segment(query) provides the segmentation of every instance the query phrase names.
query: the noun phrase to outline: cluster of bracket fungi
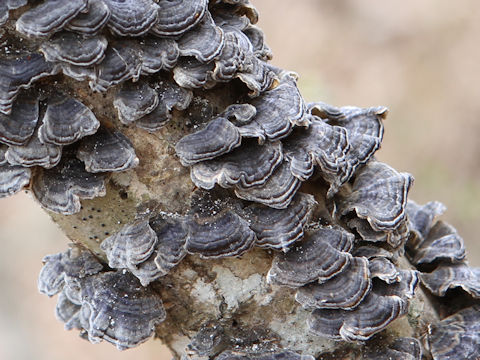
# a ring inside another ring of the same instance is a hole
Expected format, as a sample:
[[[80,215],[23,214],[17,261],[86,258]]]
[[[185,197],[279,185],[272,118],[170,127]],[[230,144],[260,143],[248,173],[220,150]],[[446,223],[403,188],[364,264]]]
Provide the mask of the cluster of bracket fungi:
[[[105,183],[110,173],[133,169],[140,161],[131,142],[116,125],[135,126],[155,133],[172,118],[172,111],[186,111],[195,95],[229,82],[243,89],[238,99],[175,144],[175,152],[182,165],[190,168],[191,180],[198,189],[192,194],[190,210],[184,214],[148,213],[102,242],[108,265],[77,244],[64,253],[45,257],[39,280],[40,291],[50,296],[59,294],[56,313],[67,329],[77,328],[90,342],[105,340],[124,350],[147,340],[168,315],[154,286],[188,254],[208,259],[240,256],[255,246],[275,251],[267,279],[270,286],[294,288],[296,301],[310,313],[308,323],[312,334],[346,342],[364,342],[406,313],[419,281],[442,304],[445,318],[431,327],[423,340],[424,347],[435,359],[472,358],[480,353],[480,320],[479,313],[480,271],[467,267],[462,239],[450,225],[433,219],[445,209],[436,201],[421,207],[406,198],[414,178],[374,159],[382,140],[386,108],[333,107],[322,103],[306,104],[297,88],[295,75],[268,64],[271,54],[261,30],[255,26],[258,14],[247,0],[47,0],[43,1],[5,0],[0,5],[3,42],[0,57],[0,198],[27,188],[45,209],[66,215],[80,211],[80,200],[105,195]],[[203,336],[201,331],[189,346],[191,355],[222,359],[311,359],[283,348],[262,352],[214,346],[215,336]],[[423,353],[419,340],[399,337],[390,348],[365,353],[365,358],[421,359]],[[115,120],[98,118],[75,84],[88,82],[91,91],[108,94],[119,116]],[[464,307],[449,306],[447,299],[453,288]],[[397,260],[405,254],[417,270],[402,267]],[[308,194],[313,185],[315,196]]]

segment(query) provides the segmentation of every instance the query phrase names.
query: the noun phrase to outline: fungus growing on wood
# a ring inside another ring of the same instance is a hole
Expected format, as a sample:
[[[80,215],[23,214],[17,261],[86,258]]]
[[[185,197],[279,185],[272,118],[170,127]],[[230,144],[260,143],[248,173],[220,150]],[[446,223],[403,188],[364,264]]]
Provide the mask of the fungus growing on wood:
[[[177,42],[171,39],[149,38],[142,39],[139,45],[142,52],[142,73],[147,74],[153,74],[161,70],[171,71],[175,66],[180,55],[180,53]]]
[[[106,51],[103,61],[96,65],[95,68],[94,74],[91,75],[90,85],[93,90],[98,91],[105,91],[111,87],[131,79],[135,81],[139,78],[141,70],[142,62],[141,64],[140,50],[134,43],[127,41],[118,41],[114,43],[110,43]]]
[[[308,124],[308,120],[304,117],[305,111],[305,106],[304,101],[299,92],[294,80],[290,75],[286,74],[279,85],[273,89],[266,91],[261,95],[250,102],[256,109],[256,114],[251,121],[243,126],[241,131],[243,136],[258,137],[260,142],[264,142],[266,139],[273,141],[281,139],[287,136],[290,132],[293,126],[298,125],[303,126]]]
[[[136,346],[155,334],[168,342],[177,357],[223,359],[307,359],[336,356],[337,346],[330,339],[353,343],[341,349],[357,355],[419,359],[422,353],[418,340],[404,337],[420,333],[413,323],[432,322],[425,344],[435,360],[452,355],[471,357],[478,354],[478,300],[480,290],[478,270],[466,266],[464,242],[451,225],[433,219],[445,210],[439,202],[420,206],[406,200],[414,178],[374,159],[382,140],[386,107],[335,107],[319,102],[307,104],[298,89],[296,75],[268,64],[271,54],[262,31],[254,25],[259,16],[248,0],[114,0],[36,1],[9,0],[0,7],[0,23],[6,24],[6,50],[0,61],[0,198],[27,188],[64,228],[75,223],[69,234],[77,244],[65,253],[47,257],[39,279],[39,290],[50,296],[58,294],[56,313],[67,329],[79,329],[90,342],[105,340],[122,349]],[[414,292],[430,291],[439,305],[441,320],[428,311],[418,315],[418,308],[430,310],[429,297]],[[370,339],[408,312],[412,302],[410,321],[397,322],[397,328]],[[453,291],[459,294],[458,304],[447,303]],[[106,228],[104,240],[95,227]],[[418,278],[426,287],[417,290]],[[164,310],[160,293],[169,305]],[[450,330],[452,339],[442,340]],[[411,270],[407,258],[418,270]]]
[[[374,241],[385,240],[391,245],[395,247],[399,246],[401,242],[397,239],[403,240],[401,236],[397,237],[391,234],[399,230],[403,234],[402,226],[406,219],[406,207],[408,190],[413,182],[413,177],[409,174],[396,172],[394,169],[385,164],[375,161],[371,161],[358,171],[354,180],[351,191],[347,194],[339,194],[336,199],[337,212],[339,217],[345,216],[351,212],[354,212],[358,218],[367,222],[370,229],[368,227],[363,231],[356,225],[354,226],[363,238],[368,241]],[[373,232],[388,235],[377,238],[368,234]]]
[[[42,120],[42,124],[38,130],[40,140],[45,143],[60,145],[67,145],[75,142],[85,136],[94,134],[97,130],[100,124],[96,117],[90,109],[79,101],[73,98],[60,94],[57,96],[52,96]]]
[[[446,208],[442,203],[435,201],[430,202],[422,206],[417,204],[414,200],[409,200],[407,204],[407,211],[409,223],[410,231],[415,235],[414,239],[416,243],[417,240],[423,241],[424,238],[426,238],[431,228],[434,224],[434,220],[436,217],[441,215],[445,212]]]
[[[235,195],[242,199],[263,204],[276,209],[284,209],[288,207],[297,191],[300,186],[300,181],[292,175],[286,163],[282,163],[263,183],[249,187],[245,187],[240,185],[235,188]]]
[[[45,42],[41,45],[40,50],[44,55],[46,60],[50,62],[65,62],[77,66],[90,66],[99,62],[104,58],[106,48],[108,44],[107,39],[103,36],[90,37],[86,38],[84,36],[68,32],[61,32],[54,35],[50,40]]]
[[[126,226],[118,233],[104,240],[101,245],[102,250],[105,252],[109,261],[108,265],[113,268],[121,269],[124,268],[134,268],[139,264],[147,260],[153,252],[158,239],[155,232],[149,225],[148,220],[142,220]]]
[[[19,93],[20,89],[27,89],[37,80],[41,78],[55,73],[57,70],[55,66],[45,61],[45,59],[40,53],[33,53],[24,56],[12,58],[0,58],[0,112],[7,115],[11,113],[13,104],[15,99]]]
[[[164,321],[166,315],[160,296],[149,288],[142,287],[137,279],[131,275],[120,272],[106,272],[93,276],[87,277],[78,281],[81,290],[82,306],[89,314],[87,331],[89,340],[94,343],[105,340],[113,344],[120,350],[134,347],[150,338],[153,334],[156,325]]]
[[[206,259],[241,255],[253,246],[255,239],[255,235],[253,231],[249,229],[248,223],[232,211],[227,210],[212,216],[202,216],[195,212],[187,221],[189,235],[186,242],[186,249],[188,253],[197,254]]]
[[[62,150],[61,146],[47,143],[42,143],[37,132],[35,132],[31,138],[24,145],[11,145],[6,154],[6,158],[9,163],[13,165],[18,165],[26,167],[39,166],[49,169],[57,165],[61,158]]]
[[[368,261],[364,258],[353,257],[342,271],[325,281],[313,282],[302,287],[297,292],[295,298],[304,308],[329,309],[341,309],[350,310],[358,306],[370,290],[371,284]]]
[[[237,126],[240,126],[247,123],[251,121],[256,114],[256,110],[255,106],[245,103],[247,104],[234,104],[230,105],[222,112],[222,116],[229,120]],[[241,127],[239,130],[242,131]]]
[[[196,25],[202,19],[207,9],[207,0],[189,0],[187,1],[177,0],[171,1],[163,1],[159,2],[158,20],[152,30],[155,35],[162,36],[177,36],[184,33]]]
[[[204,189],[211,190],[217,182],[221,187],[228,188],[238,184],[244,188],[248,188],[257,185],[262,185],[271,176],[275,169],[281,162],[283,157],[281,143],[277,142],[260,145],[254,142],[247,142],[240,148],[218,158],[208,161],[201,162],[192,166],[191,171],[192,181],[198,186]]]
[[[117,110],[120,121],[126,125],[128,125],[133,122],[152,112],[158,105],[159,101],[159,97],[155,90],[150,87],[147,83],[140,81],[133,84],[131,83],[124,83],[116,95],[113,104]]]
[[[453,263],[461,262],[465,257],[465,249],[463,240],[459,235],[454,227],[442,221],[433,222],[436,216],[441,215],[445,209],[444,205],[438,202],[430,202],[423,206],[418,205],[412,201],[409,201],[407,208],[410,226],[414,235],[407,243],[407,249],[409,253],[415,255],[411,258],[411,262],[417,265],[436,262],[443,260]]]
[[[153,261],[157,269],[160,276],[164,276],[182,260],[186,255],[186,241],[189,234],[183,222],[177,219],[169,219],[159,215],[152,217],[149,221],[150,227],[155,231],[157,238],[157,243],[155,248]]]
[[[350,262],[353,257],[349,254],[353,246],[353,235],[340,228],[330,227],[322,227],[308,234],[300,244],[292,246],[290,250],[284,254],[277,254],[272,262],[272,266],[268,273],[267,277],[268,281],[274,284],[283,285],[293,287],[299,287],[311,282],[317,281],[324,282],[343,271],[343,270]]]
[[[310,220],[312,211],[315,207],[316,203],[311,195],[301,193],[297,193],[294,199],[286,209],[274,209],[264,205],[252,204],[244,209],[245,215],[249,222],[251,229],[256,233],[256,245],[261,247],[282,250],[285,252],[289,251],[290,245],[304,237],[304,229]]]
[[[387,359],[396,360],[421,360],[422,358],[423,351],[420,343],[418,339],[407,337],[403,337],[396,339],[390,347],[386,349],[372,349],[367,352],[364,357],[365,360]]]
[[[81,247],[73,246],[63,253],[45,256],[43,260],[44,265],[39,275],[38,284],[39,291],[49,296],[53,296],[61,291],[64,285],[66,276],[81,278],[99,273],[104,268],[91,252],[83,250]]]
[[[413,296],[413,291],[417,282],[417,278],[413,271],[405,272],[401,282],[384,287],[384,285],[377,284],[357,307],[352,310],[342,310],[318,309],[313,311],[309,324],[311,331],[319,335],[328,337],[335,339],[349,341],[360,341],[369,339],[373,334],[382,330],[390,323],[407,312],[408,299]]]
[[[140,220],[126,226],[118,233],[105,239],[100,246],[104,250],[109,261],[109,266],[113,268],[122,269],[127,269],[140,280],[141,284],[145,286],[163,276],[167,275],[169,271],[179,263],[186,255],[186,241],[189,234],[188,230],[184,221],[179,219],[169,219],[160,215],[156,215],[151,218],[146,220]]]
[[[153,132],[158,130],[165,126],[168,121],[172,119],[172,111],[175,109],[181,111],[186,110],[192,101],[193,95],[191,91],[183,88],[171,81],[162,80],[156,84],[156,91],[158,92],[159,102],[157,106],[153,111],[139,119],[134,123],[139,127],[148,131]]]
[[[225,41],[225,36],[223,31],[220,27],[216,26],[209,12],[207,12],[199,23],[192,31],[186,33],[178,40],[178,44],[180,55],[185,57],[192,56],[202,63],[207,63],[217,57],[223,48]]]
[[[434,294],[440,296],[444,296],[448,290],[457,287],[459,287],[471,295],[476,298],[480,298],[480,268],[470,268],[465,264],[449,265],[441,265],[431,272],[421,274],[422,283]]]
[[[480,309],[478,305],[479,304],[466,308],[451,316],[444,319],[437,324],[431,325],[428,333],[426,337],[426,346],[432,354],[435,360],[445,360],[455,358],[462,359],[474,358],[478,355],[480,339],[479,326],[479,317]]]
[[[60,0],[48,0],[37,6],[26,11],[16,22],[16,30],[20,33],[29,37],[47,37],[60,30],[71,20],[78,14],[87,7],[87,0],[72,0],[67,2]]]
[[[415,256],[412,260],[413,263],[417,265],[424,263],[431,263],[436,261],[447,260],[451,262],[461,262],[465,257],[465,249],[463,240],[452,226],[442,221],[438,221],[430,230],[424,240],[418,243],[415,249]]]
[[[374,257],[371,259],[369,259],[369,270],[372,278],[375,277],[389,284],[395,282],[397,282],[401,280],[400,272],[398,270],[392,262],[392,261],[385,257]]]
[[[255,352],[249,353],[245,353],[234,351],[225,351],[218,355],[215,359],[218,360],[228,360],[226,359],[235,360],[312,360],[315,358],[313,356],[305,355],[301,355],[292,351],[288,350],[283,350],[281,351],[268,351],[256,353]]]
[[[10,196],[15,194],[22,190],[25,186],[29,184],[31,176],[31,169],[25,168],[18,166],[13,166],[8,164],[4,164],[0,166],[0,198]]]
[[[3,144],[0,144],[0,166],[3,165],[7,164],[7,161],[5,157],[6,152],[8,148],[9,147]]]
[[[10,114],[6,115],[0,112],[0,142],[10,145],[21,145],[26,143],[30,139],[34,132],[39,118],[39,108],[38,99],[34,96],[21,95],[17,98]]]
[[[295,177],[302,181],[308,180],[313,174],[315,165],[319,165],[323,177],[328,181],[335,182],[337,178],[346,172],[346,154],[350,148],[347,138],[346,130],[337,126],[331,126],[319,119],[313,118],[307,130],[299,129],[292,134],[285,142],[285,155],[289,164],[290,170]]]
[[[103,0],[109,9],[111,14],[111,15],[107,24],[112,31],[114,33],[121,36],[141,36],[150,30],[155,24],[157,22],[159,6],[154,1],[150,0]]]
[[[237,128],[229,121],[222,117],[218,117],[213,120],[203,129],[193,134],[183,137],[177,144],[175,148],[180,160],[185,167],[202,161],[209,160],[229,152],[240,145],[241,141],[241,137]]]
[[[71,20],[65,25],[65,29],[70,31],[75,32],[89,36],[95,35],[102,30],[102,29],[110,19],[111,13],[109,8],[106,3],[102,0],[89,0],[86,11],[81,11],[76,17]]]
[[[65,252],[45,257],[43,267],[39,277],[38,286],[40,291],[50,297],[60,293],[56,310],[58,317],[66,323],[65,328],[70,329],[77,328],[86,331],[89,341],[93,343],[105,340],[115,345],[120,349],[133,347],[147,340],[153,333],[154,327],[165,319],[165,311],[160,297],[150,289],[142,287],[136,278],[129,274],[118,272],[104,271],[104,267],[90,252],[79,247],[73,247]]]
[[[253,47],[245,34],[238,29],[227,24],[223,24],[221,27],[225,32],[225,39],[223,48],[221,53],[217,58],[215,62],[215,68],[212,74],[213,79],[220,82],[229,81],[235,77],[236,73],[248,70],[249,64],[245,63],[248,58],[253,59]]]
[[[79,211],[81,207],[80,198],[85,199],[91,199],[98,196],[104,196],[106,191],[104,181],[106,176],[102,173],[96,174],[92,174],[86,171],[82,162],[74,158],[64,158],[59,164],[51,169],[46,169],[38,168],[32,177],[32,193],[42,206],[49,210],[66,215],[75,213]]]

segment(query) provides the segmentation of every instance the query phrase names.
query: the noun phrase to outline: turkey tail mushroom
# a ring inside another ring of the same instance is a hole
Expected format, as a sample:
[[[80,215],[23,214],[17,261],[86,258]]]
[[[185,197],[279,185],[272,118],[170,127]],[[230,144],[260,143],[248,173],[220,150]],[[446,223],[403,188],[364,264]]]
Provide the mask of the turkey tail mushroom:
[[[297,85],[297,75],[269,64],[271,53],[261,29],[257,27],[258,13],[248,0],[4,0],[0,5],[0,23],[5,37],[0,56],[0,198],[27,189],[77,243],[64,253],[47,256],[39,278],[39,291],[50,296],[58,294],[56,313],[67,329],[78,329],[93,343],[105,340],[124,350],[139,345],[155,333],[169,343],[177,357],[193,358],[275,360],[341,357],[331,339],[352,342],[341,349],[370,358],[381,357],[420,359],[420,343],[409,338],[428,315],[410,316],[406,332],[391,331],[369,340],[407,312],[419,280],[430,294],[412,301],[414,313],[419,301],[438,303],[440,322],[433,319],[424,343],[435,360],[479,356],[479,325],[480,270],[467,267],[464,242],[452,225],[434,219],[445,210],[437,201],[420,206],[406,199],[414,178],[374,159],[382,141],[387,107],[335,107],[321,102],[306,103]],[[161,295],[169,305],[164,310]]]
[[[478,357],[480,342],[480,333],[479,320],[480,308],[478,304],[462,310],[456,314],[446,318],[437,324],[431,325],[425,340],[426,348],[430,350],[435,360],[444,360],[456,358],[459,359],[468,359]]]
[[[150,289],[142,287],[136,278],[131,275],[120,272],[106,271],[99,261],[88,251],[78,247],[74,247],[63,253],[48,256],[43,259],[45,264],[40,273],[38,285],[41,292],[51,296],[59,294],[56,312],[60,320],[65,321],[68,329],[77,328],[87,332],[89,341],[93,343],[105,340],[115,345],[122,350],[136,346],[140,343],[146,341],[153,333],[155,325],[163,321],[166,316],[160,297]]]
[[[86,11],[79,13],[76,17],[71,20],[65,25],[65,29],[69,31],[75,32],[84,35],[89,36],[93,36],[99,33],[107,23],[109,21],[111,14],[110,10],[106,3],[102,0],[89,0]]]
[[[332,227],[322,227],[307,235],[302,242],[294,246],[286,254],[277,254],[272,262],[272,266],[267,275],[267,279],[270,283],[297,288],[311,282],[317,281],[324,282],[343,271],[344,267],[348,265],[352,259],[350,252],[353,246],[353,242],[354,236],[340,228]]]
[[[72,0],[67,2],[60,0],[48,0],[38,6],[30,9],[19,18],[16,23],[16,30],[23,35],[30,37],[47,37],[62,29],[68,22],[74,18],[83,10],[87,8],[87,0]]]

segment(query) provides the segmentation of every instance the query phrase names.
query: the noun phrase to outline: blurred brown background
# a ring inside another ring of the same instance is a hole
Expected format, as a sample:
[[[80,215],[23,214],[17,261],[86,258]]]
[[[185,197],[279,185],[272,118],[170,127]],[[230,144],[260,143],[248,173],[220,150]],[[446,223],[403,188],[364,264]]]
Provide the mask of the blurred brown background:
[[[456,2],[448,0],[392,0],[388,1],[320,0],[251,0],[260,12],[260,25],[266,33],[267,41],[274,53],[273,64],[297,72],[300,76],[299,86],[308,101],[321,100],[334,105],[388,106],[391,112],[386,122],[384,144],[377,157],[401,171],[408,171],[416,177],[410,197],[422,203],[434,199],[442,201],[449,208],[444,218],[454,224],[466,240],[471,265],[480,265],[480,243],[476,238],[476,226],[480,219],[480,143],[477,139],[480,134],[480,3],[475,0]],[[36,279],[44,255],[65,250],[67,240],[34,201],[24,194],[0,201],[0,281],[2,292],[0,299],[0,360],[119,359],[171,359],[159,341],[150,341],[136,349],[120,352],[108,344],[92,345],[80,339],[75,332],[66,332],[53,315],[55,300],[36,293]]]

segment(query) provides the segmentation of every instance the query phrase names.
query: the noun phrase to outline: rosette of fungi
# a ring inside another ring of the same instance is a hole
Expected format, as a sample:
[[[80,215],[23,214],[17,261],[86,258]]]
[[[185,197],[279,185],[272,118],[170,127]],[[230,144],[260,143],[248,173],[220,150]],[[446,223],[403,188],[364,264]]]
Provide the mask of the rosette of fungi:
[[[471,268],[466,261],[464,243],[454,227],[444,221],[435,219],[444,212],[445,206],[438,202],[430,202],[422,206],[409,200],[407,209],[412,235],[406,245],[407,253],[411,262],[420,270],[420,280],[425,287],[439,301],[441,321],[431,324],[425,340],[425,347],[430,350],[435,360],[442,360],[452,358],[471,358],[477,355],[480,348],[479,328],[480,316],[479,306],[480,292],[480,268]]]
[[[265,62],[270,56],[261,30],[254,26],[258,18],[256,11],[247,1],[228,4],[217,2],[209,8],[207,0],[163,1],[142,0],[140,6],[137,1],[99,0],[77,0],[73,1],[45,0],[31,5],[24,0],[9,0],[0,7],[0,20],[12,36],[0,55],[0,142],[2,146],[0,172],[0,197],[8,196],[24,188],[31,189],[35,198],[47,209],[63,214],[71,214],[80,211],[80,200],[105,195],[103,183],[110,172],[124,171],[135,167],[139,162],[131,143],[117,127],[118,121],[128,125],[133,123],[149,132],[157,131],[172,118],[172,112],[186,110],[192,99],[192,89],[209,87],[238,78],[255,97],[270,88],[278,75]],[[94,105],[96,92],[107,93],[106,107],[113,105],[118,113],[117,118],[105,118]],[[78,89],[84,81],[88,82],[93,94]],[[20,8],[13,18],[11,11]],[[85,164],[83,169],[78,160]]]
[[[47,257],[39,281],[40,290],[50,296],[58,293],[57,315],[68,329],[77,328],[93,343],[104,339],[123,349],[138,345],[152,335],[155,327],[166,316],[154,282],[167,275],[187,255],[207,260],[239,256],[255,246],[274,250],[274,258],[266,280],[273,285],[295,288],[297,303],[310,312],[308,323],[313,333],[335,339],[363,341],[385,328],[391,321],[405,314],[417,282],[417,272],[399,268],[397,256],[410,233],[409,251],[413,264],[440,264],[432,271],[421,275],[422,282],[439,297],[458,286],[474,297],[478,296],[478,272],[465,267],[463,244],[447,224],[430,227],[428,209],[407,219],[407,195],[413,179],[372,158],[381,145],[386,108],[335,107],[322,103],[306,104],[297,88],[296,75],[268,65],[271,54],[261,30],[255,26],[259,15],[247,0],[46,0],[29,3],[25,0],[6,0],[0,7],[0,22],[10,35],[0,54],[0,198],[27,188],[46,209],[67,215],[81,210],[81,200],[105,195],[109,173],[132,170],[141,162],[126,134],[131,126],[155,133],[175,117],[195,123],[173,144],[181,165],[189,167],[192,181],[199,189],[191,195],[191,208],[183,214],[170,215],[159,212],[143,214],[101,243],[109,265],[101,264],[92,254],[75,246],[66,253]],[[239,90],[197,123],[187,109],[211,90],[226,87],[231,83]],[[278,349],[263,353],[224,349],[218,358],[296,358],[300,355]],[[416,347],[399,341],[388,354],[416,354]],[[458,335],[451,348],[460,349],[470,330]],[[433,354],[440,353],[437,338],[429,337]],[[442,210],[436,205],[431,205],[434,215]]]
[[[82,330],[81,334],[91,342],[96,343],[105,340],[115,345],[120,349],[125,349],[133,347],[145,341],[152,336],[156,325],[164,320],[166,315],[161,299],[157,293],[151,288],[142,287],[139,281],[132,274],[115,271],[108,271],[91,252],[80,247],[73,246],[65,252],[44,257],[44,266],[40,273],[38,283],[39,291],[49,296],[59,295],[56,310],[57,318],[63,322],[67,330],[75,329]]]

